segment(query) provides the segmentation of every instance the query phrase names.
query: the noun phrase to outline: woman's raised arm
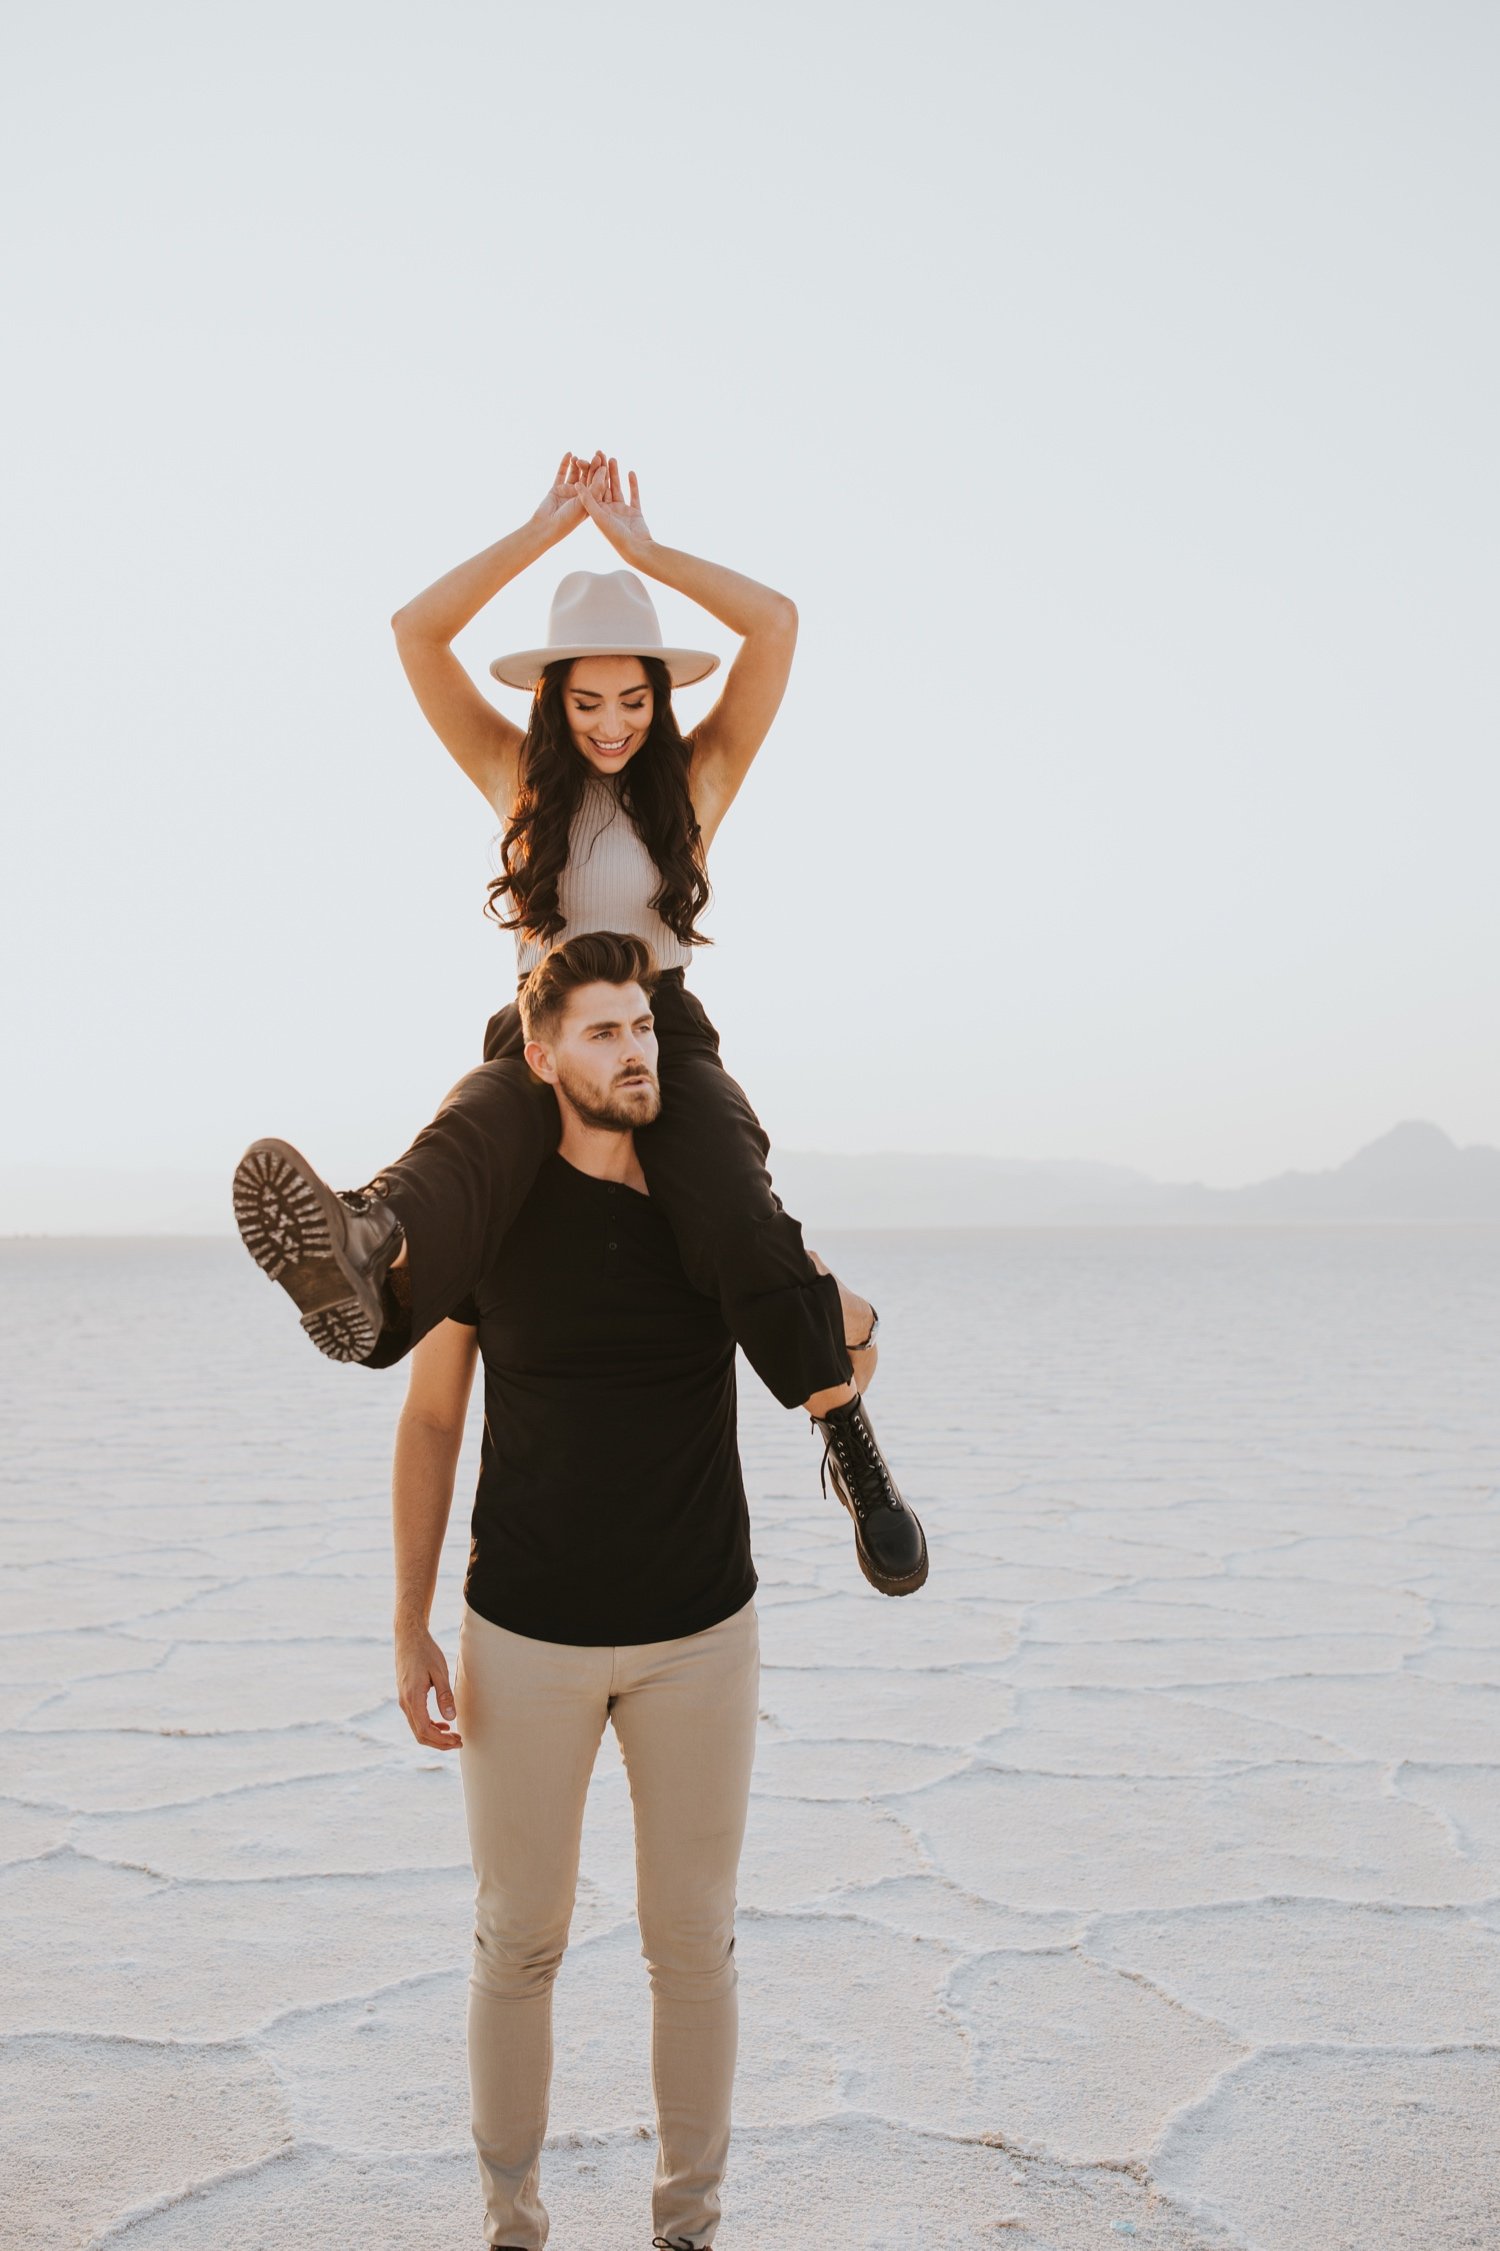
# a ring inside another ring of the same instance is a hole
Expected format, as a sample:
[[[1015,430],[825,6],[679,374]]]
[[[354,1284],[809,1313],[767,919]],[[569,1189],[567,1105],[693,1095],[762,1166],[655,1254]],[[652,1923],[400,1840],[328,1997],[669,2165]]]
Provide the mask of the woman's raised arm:
[[[629,473],[627,497],[615,459],[593,464],[579,490],[581,505],[628,564],[694,600],[743,640],[717,702],[694,731],[691,782],[694,808],[707,846],[738,790],[777,713],[789,676],[797,635],[797,610],[789,597],[728,568],[665,546],[652,539],[642,514],[636,475]]]
[[[563,457],[554,483],[530,519],[500,541],[451,570],[397,611],[391,621],[403,667],[421,709],[443,744],[501,817],[507,817],[515,790],[522,731],[495,707],[452,652],[451,641],[497,593],[585,519],[578,492],[603,461],[602,454],[589,463],[568,452]]]

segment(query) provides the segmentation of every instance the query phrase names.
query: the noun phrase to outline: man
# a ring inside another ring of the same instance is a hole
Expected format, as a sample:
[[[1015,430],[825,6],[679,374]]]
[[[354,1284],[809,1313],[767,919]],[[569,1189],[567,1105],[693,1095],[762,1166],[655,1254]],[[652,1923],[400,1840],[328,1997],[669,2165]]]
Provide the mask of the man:
[[[538,2251],[548,2231],[538,2183],[549,2088],[551,1995],[573,1908],[585,1794],[606,1719],[613,1720],[628,1774],[636,1823],[639,1921],[651,1982],[659,2152],[652,2200],[657,2246],[686,2251],[713,2244],[728,2139],[737,2024],[732,1918],[757,1719],[758,1645],[748,1518],[736,1442],[734,1341],[717,1302],[689,1285],[669,1226],[651,1201],[633,1138],[659,1111],[649,951],[636,939],[592,932],[553,951],[522,988],[528,1065],[557,1095],[562,1139],[472,1296],[418,1346],[398,1436],[394,1493],[397,1674],[402,1706],[419,1742],[459,1752],[478,1897],[468,2031],[472,2110],[489,2244]],[[455,1687],[428,1624],[477,1348],[484,1356],[486,1417]],[[864,1339],[874,1320],[865,1301],[845,1296],[846,1333]],[[873,1373],[873,1347],[854,1347],[857,1375]],[[896,1493],[883,1506],[911,1517]]]
[[[493,1075],[528,1035],[516,1005],[492,1020],[487,1063],[461,1080],[406,1154],[363,1190],[338,1193],[285,1141],[254,1141],[236,1168],[233,1209],[248,1251],[294,1302],[309,1336],[328,1357],[379,1367],[400,1358],[472,1293],[476,1275],[491,1268],[535,1170],[556,1147],[556,1106],[544,1087],[525,1072]],[[722,1272],[704,1252],[718,1207],[717,1177],[700,1152],[691,1167],[660,1166],[674,1124],[670,1116],[646,1134],[645,1159],[664,1207],[701,1290],[717,1289],[727,1323],[755,1370],[784,1406],[804,1405],[824,1446],[823,1469],[852,1518],[858,1566],[879,1591],[897,1597],[917,1590],[928,1577],[928,1552],[916,1517],[905,1507],[870,1421],[849,1355],[843,1291],[802,1243],[801,1231],[761,1174],[761,1207],[732,1227],[733,1256]],[[766,1139],[746,1103],[738,1132]],[[711,1064],[698,1053],[692,1067],[720,1069],[715,1046]]]

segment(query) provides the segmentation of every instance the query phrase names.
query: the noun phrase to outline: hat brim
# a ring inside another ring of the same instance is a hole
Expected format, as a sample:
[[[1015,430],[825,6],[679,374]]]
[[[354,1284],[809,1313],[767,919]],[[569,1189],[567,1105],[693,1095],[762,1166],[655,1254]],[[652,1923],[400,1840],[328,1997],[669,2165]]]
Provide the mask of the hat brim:
[[[528,650],[494,659],[489,666],[490,674],[503,683],[522,690],[534,690],[546,667],[552,663],[590,656],[629,655],[654,658],[666,664],[673,687],[691,684],[710,675],[722,661],[716,654],[692,649],[639,646],[627,649],[589,645],[575,645]]]

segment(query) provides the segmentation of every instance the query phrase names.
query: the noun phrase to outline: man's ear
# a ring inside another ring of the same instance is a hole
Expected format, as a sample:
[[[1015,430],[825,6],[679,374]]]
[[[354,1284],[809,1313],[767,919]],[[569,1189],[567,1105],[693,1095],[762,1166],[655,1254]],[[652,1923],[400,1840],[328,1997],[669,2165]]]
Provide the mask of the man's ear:
[[[557,1081],[557,1073],[550,1050],[536,1040],[528,1041],[523,1051],[524,1059],[533,1073],[547,1083],[555,1085]]]

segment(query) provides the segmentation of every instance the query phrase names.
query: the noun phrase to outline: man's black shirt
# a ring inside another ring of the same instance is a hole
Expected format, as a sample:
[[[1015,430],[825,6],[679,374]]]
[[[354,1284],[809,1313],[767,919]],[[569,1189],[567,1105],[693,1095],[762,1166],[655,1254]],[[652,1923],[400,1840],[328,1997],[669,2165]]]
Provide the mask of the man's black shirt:
[[[465,1595],[474,1610],[498,1625],[532,1638],[578,1644],[625,1644],[680,1637],[715,1625],[748,1602],[756,1586],[737,1440],[734,1344],[717,1303],[689,1286],[668,1224],[645,1194],[583,1173],[555,1154],[547,1162],[489,1272],[451,1318],[477,1328],[485,1370],[485,1432]]]

